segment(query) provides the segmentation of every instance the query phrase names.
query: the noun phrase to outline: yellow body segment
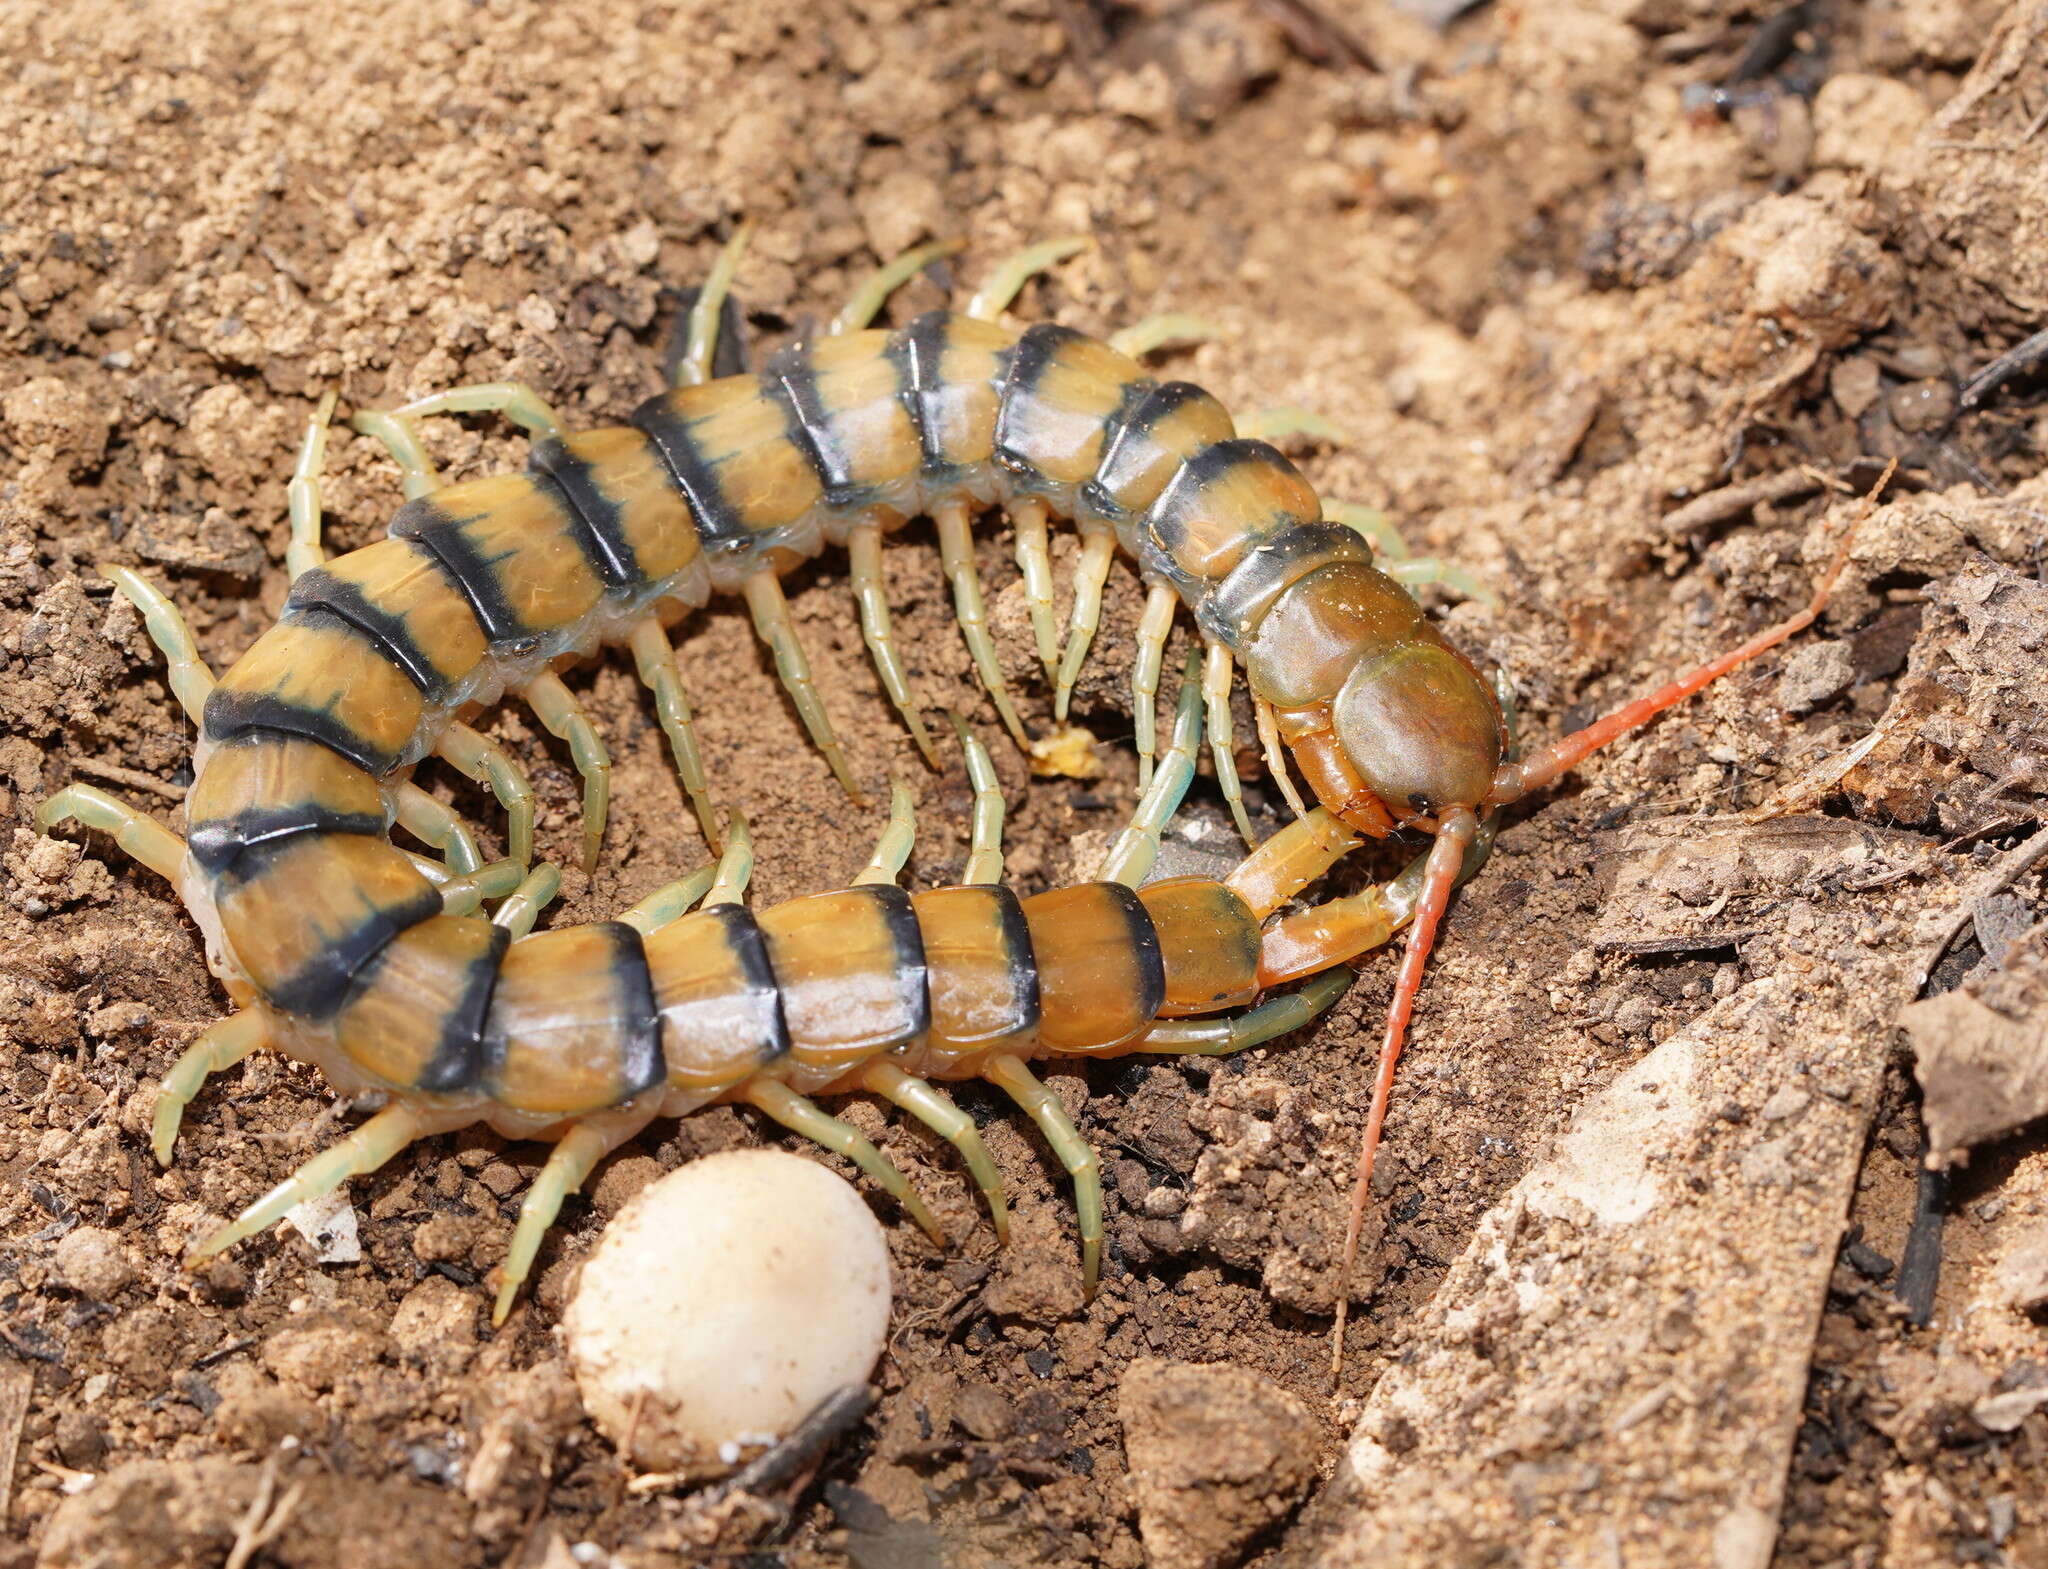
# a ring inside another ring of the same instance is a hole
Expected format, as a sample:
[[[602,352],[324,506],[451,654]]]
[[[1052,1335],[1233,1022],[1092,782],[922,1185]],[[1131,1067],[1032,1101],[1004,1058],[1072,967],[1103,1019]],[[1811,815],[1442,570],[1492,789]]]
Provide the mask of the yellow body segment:
[[[1260,923],[1241,897],[1223,884],[1208,878],[1182,877],[1151,883],[1136,891],[1155,928],[1164,974],[1164,997],[1158,1015],[1170,1018],[1210,1013],[1252,1003],[1259,991]]]
[[[279,623],[265,632],[219,683],[209,703],[209,711],[234,712],[239,699],[244,712],[263,713],[250,700],[261,700],[304,717],[303,722],[316,731],[344,735],[357,759],[398,759],[411,742],[425,707],[421,691],[366,636],[335,619],[322,619]]]
[[[1155,936],[1138,898],[1120,884],[1095,883],[1050,890],[1022,901],[1040,980],[1039,1046],[1048,1053],[1097,1054],[1111,1051],[1144,1032],[1158,1015],[1165,988]]]

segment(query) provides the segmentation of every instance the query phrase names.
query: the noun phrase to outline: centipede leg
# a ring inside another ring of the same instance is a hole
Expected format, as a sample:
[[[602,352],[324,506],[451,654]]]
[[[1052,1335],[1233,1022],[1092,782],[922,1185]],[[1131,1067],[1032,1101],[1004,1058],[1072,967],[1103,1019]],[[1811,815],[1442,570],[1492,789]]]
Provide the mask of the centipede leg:
[[[851,881],[852,886],[871,884],[895,884],[914,846],[915,838],[914,797],[901,782],[892,781],[889,819],[867,864]]]
[[[995,645],[988,631],[980,582],[974,565],[970,517],[966,503],[951,501],[938,504],[933,513],[940,545],[943,568],[952,585],[957,620],[984,685],[1004,725],[1021,748],[1028,745],[1026,734],[1009,696]]]
[[[704,907],[742,903],[755,863],[748,822],[743,814],[735,811],[728,820],[725,835],[725,847],[716,866],[713,886],[703,901]]]
[[[542,862],[533,868],[503,901],[491,917],[494,923],[510,932],[514,941],[529,934],[545,908],[559,893],[561,879],[559,870],[550,863]]]
[[[741,1091],[742,1098],[786,1128],[853,1161],[862,1171],[894,1196],[908,1215],[941,1247],[947,1239],[935,1216],[913,1190],[906,1176],[857,1130],[828,1113],[778,1080],[757,1077]]]
[[[294,1173],[244,1210],[235,1221],[217,1231],[194,1248],[190,1262],[196,1265],[273,1224],[297,1205],[331,1192],[351,1177],[372,1173],[418,1138],[455,1128],[475,1119],[475,1111],[432,1114],[413,1103],[399,1102],[385,1108],[338,1143],[307,1161]]]
[[[963,238],[954,237],[935,241],[899,255],[868,276],[849,298],[828,329],[828,335],[840,335],[866,327],[894,291],[938,259],[958,253],[966,245]]]
[[[705,866],[683,877],[661,886],[612,919],[632,927],[644,937],[674,922],[704,898],[716,881],[717,873],[715,866]]]
[[[998,1241],[1006,1244],[1010,1235],[1004,1183],[972,1119],[932,1084],[904,1072],[886,1059],[876,1059],[863,1070],[860,1083],[898,1106],[954,1145],[986,1199]]]
[[[1410,550],[1400,532],[1382,510],[1360,504],[1325,498],[1322,504],[1323,520],[1347,527],[1367,540],[1382,563],[1409,559]]]
[[[1164,584],[1155,583],[1151,586],[1136,634],[1136,650],[1132,673],[1134,744],[1138,762],[1138,786],[1142,790],[1149,784],[1153,771],[1156,742],[1156,700],[1164,652],[1180,600],[1174,591]]]
[[[230,1067],[270,1042],[270,1019],[261,1007],[253,1007],[220,1020],[208,1028],[187,1047],[162,1081],[155,1104],[152,1131],[152,1149],[161,1166],[169,1166],[185,1108],[197,1096],[207,1078]]]
[[[146,633],[167,662],[167,682],[185,713],[195,724],[201,722],[205,701],[215,685],[215,677],[199,653],[196,642],[180,611],[153,583],[127,567],[104,564],[96,567],[143,617]]]
[[[1238,436],[1265,440],[1270,442],[1292,436],[1302,436],[1340,447],[1347,439],[1345,433],[1330,420],[1309,410],[1293,406],[1274,406],[1247,413],[1234,421]]]
[[[599,1160],[651,1122],[651,1116],[639,1115],[625,1118],[591,1119],[573,1125],[554,1145],[540,1173],[524,1195],[506,1256],[498,1270],[499,1282],[492,1313],[492,1327],[502,1326],[522,1285],[526,1282],[540,1247],[568,1195],[579,1190]]]
[[[1059,261],[1092,247],[1094,241],[1086,236],[1071,236],[1047,241],[1018,252],[998,263],[966,307],[965,315],[986,320],[996,320],[1031,277],[1048,269]]]
[[[754,231],[751,222],[742,222],[724,246],[688,312],[680,350],[669,365],[671,383],[677,387],[701,384],[711,378],[727,298],[740,261]]]
[[[379,442],[401,471],[402,492],[408,500],[417,499],[440,487],[441,482],[437,468],[425,448],[417,430],[407,419],[385,410],[360,410],[349,421],[352,429]]]
[[[1217,340],[1225,334],[1221,327],[1203,318],[1188,313],[1159,313],[1142,319],[1114,333],[1106,340],[1109,347],[1132,358],[1141,358],[1169,345],[1189,344]]]
[[[38,825],[47,830],[68,819],[112,835],[120,849],[136,861],[176,884],[187,856],[185,842],[146,815],[90,785],[71,784],[44,800],[36,810]]]
[[[1099,626],[1103,592],[1117,545],[1115,532],[1100,525],[1082,525],[1082,551],[1074,570],[1073,593],[1065,644],[1057,672],[1054,705],[1055,719],[1066,720],[1072,692]]]
[[[608,814],[611,767],[607,749],[576,698],[553,672],[547,671],[530,681],[520,692],[547,731],[569,744],[573,762],[583,781],[583,818],[582,867],[586,874],[596,866]]]
[[[561,437],[564,426],[550,405],[528,384],[521,382],[499,382],[466,385],[421,397],[390,412],[393,418],[406,422],[431,415],[461,413],[499,413],[538,441]]]
[[[1084,1293],[1091,1300],[1098,1286],[1103,1230],[1103,1202],[1100,1181],[1100,1160],[1049,1087],[1033,1075],[1022,1059],[1010,1054],[996,1054],[982,1068],[982,1077],[1005,1091],[1032,1118],[1072,1179],[1081,1235]]]
[[[1182,802],[1194,776],[1202,726],[1202,694],[1196,678],[1195,659],[1191,656],[1184,671],[1169,747],[1142,796],[1132,818],[1112,846],[1096,876],[1098,881],[1119,882],[1134,889],[1146,879],[1159,853],[1162,832]]]
[[[649,616],[634,627],[629,642],[640,679],[653,695],[658,721],[668,741],[676,770],[704,838],[715,853],[722,847],[716,816],[689,705],[669,638],[657,617]]]
[[[1251,696],[1263,759],[1268,771],[1297,820],[1306,817],[1308,810],[1291,777],[1286,752],[1280,738],[1274,709],[1268,700],[1254,691]]]
[[[773,654],[779,678],[789,694],[814,744],[820,749],[847,797],[856,805],[865,805],[865,798],[855,782],[816,687],[779,582],[772,572],[764,570],[744,579],[743,589],[756,632]]]
[[[1397,582],[1410,587],[1432,584],[1441,585],[1466,598],[1497,608],[1501,602],[1494,590],[1480,577],[1466,568],[1435,558],[1409,558],[1383,564],[1382,569]]]
[[[323,396],[308,424],[287,490],[288,512],[290,529],[286,555],[288,577],[293,580],[324,561],[325,553],[321,541],[322,516],[321,471],[324,466],[327,432],[338,397],[332,389]]]
[[[949,714],[965,755],[966,769],[973,792],[969,854],[961,879],[967,885],[995,884],[1002,880],[1004,865],[1002,846],[1005,804],[996,770],[987,750],[960,716]]]
[[[1336,1003],[1356,977],[1354,971],[1342,965],[1320,973],[1294,993],[1271,999],[1235,1017],[1216,1020],[1172,1020],[1159,1023],[1129,1049],[1139,1053],[1224,1056],[1255,1047],[1306,1025]]]
[[[446,805],[410,781],[402,781],[394,792],[397,823],[425,843],[440,851],[449,869],[458,874],[474,873],[484,864],[474,837],[458,815]]]
[[[1053,676],[1061,654],[1053,599],[1048,510],[1037,498],[1025,497],[1013,501],[1008,509],[1015,536],[1014,552],[1020,575],[1037,654],[1049,678]]]
[[[443,913],[457,915],[473,914],[486,899],[503,899],[517,892],[522,882],[529,874],[525,865],[507,859],[488,863],[469,873],[451,873],[442,862],[405,852],[414,865],[435,886],[441,897]]]
[[[1271,836],[1224,879],[1262,922],[1361,843],[1361,836],[1319,805]]]
[[[518,764],[503,748],[464,723],[452,722],[442,734],[433,753],[472,781],[485,785],[505,812],[508,858],[524,867],[533,857],[535,805],[534,791]]]
[[[1221,641],[1205,640],[1204,686],[1213,766],[1228,809],[1247,847],[1255,849],[1258,844],[1243,803],[1240,780],[1236,764],[1230,699],[1234,668],[1231,649]]]
[[[859,611],[864,640],[883,687],[923,756],[932,767],[938,768],[937,755],[909,687],[908,678],[894,644],[891,617],[887,601],[880,524],[870,521],[855,526],[848,534],[849,572]]]

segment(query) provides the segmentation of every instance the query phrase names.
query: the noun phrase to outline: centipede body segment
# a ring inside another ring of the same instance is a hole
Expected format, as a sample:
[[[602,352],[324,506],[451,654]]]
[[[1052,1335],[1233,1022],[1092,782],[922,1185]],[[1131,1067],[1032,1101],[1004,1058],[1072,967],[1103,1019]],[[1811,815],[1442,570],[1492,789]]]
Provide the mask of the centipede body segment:
[[[380,542],[329,560],[319,546],[317,429],[293,482],[293,581],[280,619],[214,684],[167,600],[125,568],[109,572],[142,609],[202,727],[185,842],[84,785],[46,801],[41,818],[103,828],[177,885],[240,1012],[200,1039],[166,1082],[159,1153],[204,1076],[265,1045],[312,1064],[339,1090],[387,1094],[388,1106],[201,1246],[212,1253],[424,1135],[477,1122],[556,1147],[524,1208],[499,1291],[502,1318],[558,1206],[600,1157],[654,1118],[738,1100],[850,1157],[936,1228],[900,1172],[813,1097],[871,1088],[953,1140],[1003,1225],[1001,1186],[971,1124],[934,1083],[982,1077],[1018,1101],[1074,1177],[1091,1287],[1102,1233],[1095,1155],[1028,1066],[1033,1059],[1240,1048],[1302,1023],[1341,991],[1344,962],[1410,928],[1359,1179],[1361,1199],[1409,1009],[1444,902],[1485,851],[1492,811],[1812,620],[1819,607],[1590,728],[1517,760],[1502,701],[1407,592],[1432,564],[1381,565],[1363,532],[1331,517],[1296,467],[1192,384],[1158,381],[1123,350],[1050,323],[1015,332],[994,320],[1029,272],[1074,248],[1059,243],[1019,257],[962,313],[934,312],[892,331],[864,327],[887,288],[866,290],[832,334],[787,348],[755,372],[708,379],[716,298],[678,363],[681,383],[611,428],[571,433],[524,387],[462,389],[393,413],[357,416],[400,460],[410,498]],[[1037,649],[1063,714],[1116,551],[1131,557],[1151,592],[1131,684],[1145,794],[1101,881],[1021,897],[998,881],[1000,797],[970,735],[979,804],[967,885],[907,892],[896,886],[910,830],[890,834],[857,885],[751,912],[740,900],[751,855],[743,822],[719,820],[663,620],[720,594],[743,599],[801,718],[851,797],[861,791],[827,718],[778,584],[783,572],[830,545],[848,548],[865,639],[919,749],[933,755],[888,625],[880,540],[912,515],[933,515],[963,634],[1005,728],[1023,734],[992,643],[967,531],[992,506],[1010,511]],[[529,867],[533,800],[515,763],[462,720],[514,693],[568,746],[584,781],[586,861],[599,852],[611,769],[602,738],[552,670],[557,661],[617,643],[630,646],[719,869],[675,884],[612,921],[533,932],[553,869]],[[1284,745],[1319,804],[1223,880],[1144,881],[1159,834],[1192,776],[1205,713],[1219,782],[1241,825],[1228,696],[1242,671],[1276,767]],[[536,437],[528,471],[440,485],[407,422],[426,412],[501,409]],[[1435,835],[1435,846],[1392,884],[1270,919],[1361,840],[1406,828]],[[429,754],[488,785],[508,810],[508,859],[485,866],[461,820],[408,782]],[[1152,721],[1166,639],[1184,609],[1201,637],[1162,757]],[[1072,520],[1084,542],[1064,646],[1052,617],[1047,519]],[[395,846],[394,823],[442,852],[439,861]],[[1257,1004],[1263,989],[1306,976],[1304,991]]]

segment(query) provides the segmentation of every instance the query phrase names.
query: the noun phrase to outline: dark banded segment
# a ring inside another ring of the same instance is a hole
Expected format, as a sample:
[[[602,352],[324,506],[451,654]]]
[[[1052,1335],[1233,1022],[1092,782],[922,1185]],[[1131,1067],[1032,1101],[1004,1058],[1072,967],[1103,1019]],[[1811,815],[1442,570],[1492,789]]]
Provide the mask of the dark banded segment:
[[[510,933],[486,919],[445,915],[402,932],[362,969],[333,1025],[335,1040],[356,1068],[389,1088],[448,1095],[476,1089],[481,1074],[483,1034]]]
[[[1204,448],[1233,438],[1236,430],[1229,414],[1216,399],[1195,384],[1178,380],[1150,387],[1106,434],[1098,471],[1083,488],[1083,501],[1108,521],[1120,521],[1149,508],[1183,462]]]
[[[389,824],[383,812],[340,813],[313,800],[295,805],[249,808],[232,816],[198,823],[188,832],[187,845],[195,861],[215,880],[239,881],[258,874],[268,858],[290,839],[309,833],[374,836],[384,834]]]
[[[282,732],[315,741],[376,776],[387,773],[410,752],[424,707],[422,692],[368,635],[326,609],[309,609],[269,629],[228,672],[207,699],[203,712],[203,731],[208,741],[223,742],[253,730]]]
[[[712,1095],[789,1056],[791,1041],[781,994],[759,923],[745,906],[724,903],[687,915],[649,935],[644,943],[660,1020],[670,1091],[691,1099]]]
[[[471,920],[464,925],[483,928],[480,939],[487,945],[470,959],[460,985],[443,1016],[440,1036],[435,1052],[418,1079],[415,1087],[429,1092],[452,1092],[473,1088],[481,1074],[484,1029],[511,933],[489,921]]]
[[[186,798],[188,845],[196,861],[212,878],[246,879],[286,841],[310,833],[381,835],[390,821],[384,794],[374,776],[321,744],[298,736],[258,729],[243,732],[217,747]],[[245,863],[244,852],[257,851]]]
[[[494,645],[514,644],[526,640],[530,635],[488,561],[462,531],[462,524],[471,520],[451,515],[440,507],[435,494],[409,500],[394,517],[388,531],[392,538],[406,540],[432,558],[466,602],[488,641]]]
[[[1183,876],[1149,884],[1135,891],[1153,924],[1163,965],[1164,997],[1158,1013],[1167,1018],[1212,1012],[1251,1003],[1257,996],[1261,925],[1236,891],[1213,879]]]
[[[920,930],[926,960],[931,1023],[927,1046],[932,1053],[948,1055],[1030,1045],[1040,1018],[1040,982],[1030,934],[1019,900],[1009,888],[998,885],[974,885],[921,891],[910,899]]]
[[[621,1080],[629,1097],[662,1082],[666,1072],[661,1043],[659,1013],[642,936],[636,928],[621,922],[604,922],[595,924],[612,942],[611,968],[621,1009],[616,1021],[621,1035],[620,1064]]]
[[[1195,598],[1205,586],[1226,577],[1255,546],[1286,531],[1320,521],[1320,500],[1292,463],[1276,449],[1262,441],[1236,438],[1204,448],[1186,460],[1171,478],[1146,517],[1141,566],[1170,580],[1189,599]]]
[[[393,614],[370,601],[360,584],[339,577],[322,566],[303,573],[291,586],[280,619],[301,622],[321,614],[331,615],[356,629],[382,651],[385,657],[411,680],[428,703],[440,703],[448,694],[450,682],[413,635],[404,616]]]
[[[773,378],[748,377],[681,388],[641,405],[632,420],[653,441],[690,508],[702,543],[708,549],[740,550],[806,516],[824,497],[824,487]]]
[[[546,1115],[577,1116],[618,1105],[663,1082],[665,1071],[653,986],[638,932],[620,923],[604,922],[540,932],[510,945],[501,968],[484,1027],[479,1084],[494,1102],[512,1109]]]
[[[441,897],[400,851],[378,836],[302,834],[284,840],[249,874],[216,886],[217,907],[236,962],[265,999],[280,1010],[311,1020],[325,1020],[342,1004],[356,975],[400,934],[441,913]]]
[[[1370,566],[1373,558],[1370,545],[1353,530],[1340,524],[1319,521],[1292,528],[1261,542],[1203,597],[1197,608],[1197,621],[1206,633],[1241,651],[1269,609],[1289,586],[1320,568],[1341,561]]]
[[[833,430],[830,412],[820,393],[809,343],[799,342],[772,357],[764,367],[763,382],[772,389],[771,395],[784,411],[790,437],[806,455],[820,483],[827,503],[836,508],[850,507],[858,495],[849,454]]]
[[[1121,413],[1133,406],[1154,384],[1137,363],[1095,339],[1055,324],[1037,324],[1023,334],[1009,360],[1002,387],[995,439],[995,460],[1013,475],[1064,500],[1095,476],[1109,431]]]
[[[1048,891],[1021,902],[1040,979],[1039,1045],[1054,1053],[1085,1054],[1111,1051],[1151,1027],[1165,998],[1165,974],[1157,933],[1143,904],[1133,891],[1119,883],[1090,883]]]
[[[692,438],[689,419],[678,411],[671,393],[644,402],[631,416],[632,423],[646,434],[665,463],[675,486],[688,505],[700,542],[707,547],[743,545],[748,534],[740,511],[727,498],[715,472]]]
[[[921,453],[920,472],[928,485],[955,484],[970,471],[993,460],[1001,388],[1007,376],[1016,341],[995,324],[943,311],[925,314],[897,334],[886,353],[896,363],[904,397],[913,414]]]
[[[623,505],[606,492],[591,464],[557,438],[535,445],[527,467],[556,492],[571,522],[572,534],[590,565],[607,588],[614,591],[635,589],[645,582],[626,532]]]
[[[878,883],[797,898],[762,912],[759,921],[782,997],[795,1061],[816,1083],[825,1083],[877,1053],[898,1051],[924,1038],[931,1016],[922,935],[908,895],[897,886]]]

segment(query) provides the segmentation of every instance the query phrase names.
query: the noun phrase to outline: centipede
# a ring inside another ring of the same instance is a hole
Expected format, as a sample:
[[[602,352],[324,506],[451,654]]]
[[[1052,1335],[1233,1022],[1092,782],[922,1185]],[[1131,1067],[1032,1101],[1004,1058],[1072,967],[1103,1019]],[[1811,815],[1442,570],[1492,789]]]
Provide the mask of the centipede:
[[[1337,1000],[1361,956],[1405,934],[1358,1154],[1336,1306],[1337,1356],[1371,1176],[1413,1005],[1450,896],[1484,859],[1499,811],[1818,619],[1847,558],[1851,521],[1804,609],[1673,681],[1556,740],[1520,748],[1507,684],[1486,678],[1422,609],[1417,584],[1486,592],[1454,567],[1411,557],[1379,516],[1325,501],[1270,440],[1287,417],[1238,421],[1196,385],[1152,378],[1142,361],[1189,322],[1161,316],[1102,341],[1051,322],[1015,329],[1001,319],[1025,283],[1087,242],[1054,241],[1002,262],[964,308],[873,327],[891,292],[958,245],[929,245],[881,268],[830,325],[750,369],[728,369],[741,228],[687,310],[668,387],[616,426],[571,433],[526,385],[475,385],[352,418],[399,463],[408,497],[381,540],[331,559],[322,548],[320,477],[334,394],[312,416],[289,488],[288,593],[279,619],[217,680],[169,598],[129,567],[102,565],[167,660],[170,689],[199,728],[183,837],[96,787],[74,782],[40,803],[39,823],[97,829],[176,888],[234,1010],[196,1037],[161,1083],[152,1143],[168,1164],[184,1113],[208,1078],[262,1049],[311,1065],[335,1091],[383,1106],[191,1250],[212,1257],[422,1139],[476,1124],[553,1147],[522,1201],[498,1280],[493,1321],[505,1321],[565,1200],[604,1157],[653,1121],[737,1102],[851,1159],[936,1238],[937,1222],[899,1169],[819,1098],[874,1092],[952,1143],[1007,1237],[1004,1185],[971,1119],[940,1085],[985,1080],[1032,1119],[1072,1181],[1087,1291],[1099,1280],[1104,1218],[1098,1157],[1032,1064],[1130,1054],[1234,1053],[1303,1026]],[[667,629],[717,595],[742,599],[798,715],[849,797],[863,797],[820,701],[780,580],[828,547],[845,550],[865,643],[914,746],[937,760],[891,633],[882,542],[912,517],[930,517],[961,629],[1002,728],[1026,740],[989,627],[972,546],[978,518],[1007,517],[1038,657],[1064,720],[1117,556],[1131,560],[1147,592],[1130,683],[1140,797],[1096,879],[1021,896],[1003,881],[1001,790],[986,746],[955,718],[975,794],[971,851],[957,887],[900,887],[915,828],[900,785],[874,857],[851,884],[754,911],[744,899],[753,853],[745,819],[717,812]],[[631,653],[714,861],[605,921],[535,930],[560,874],[534,858],[534,794],[514,759],[467,721],[511,694],[567,745],[582,778],[584,861],[601,853],[610,758],[558,667],[616,645]],[[1228,876],[1147,879],[1200,756],[1205,726],[1213,770],[1249,851]],[[413,422],[455,411],[502,413],[533,438],[526,471],[442,484]],[[1247,686],[1265,761],[1296,815],[1255,844],[1236,770],[1230,699]],[[505,857],[486,863],[461,816],[411,779],[430,756],[485,786],[505,811]],[[1362,844],[1406,833],[1428,843],[1394,878],[1314,903],[1305,894]],[[1155,716],[1167,643],[1184,614],[1196,631],[1163,749]],[[1071,522],[1081,542],[1064,635],[1054,613],[1048,527]]]

